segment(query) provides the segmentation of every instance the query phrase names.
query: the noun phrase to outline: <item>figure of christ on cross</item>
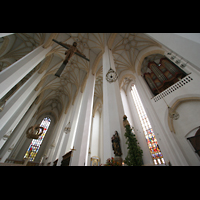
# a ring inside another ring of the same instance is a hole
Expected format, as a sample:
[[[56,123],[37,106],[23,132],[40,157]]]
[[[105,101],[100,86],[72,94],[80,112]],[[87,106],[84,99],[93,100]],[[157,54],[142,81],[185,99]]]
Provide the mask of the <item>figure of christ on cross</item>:
[[[53,41],[66,48],[67,49],[68,49],[65,53],[66,57],[65,55],[65,59],[64,61],[56,73],[55,76],[60,77],[61,74],[68,62],[74,54],[75,54],[87,60],[88,61],[90,60],[88,59],[87,59],[85,55],[79,51],[76,47],[77,47],[77,43],[75,42],[74,41],[73,45],[70,45],[65,43],[59,42],[53,39]]]

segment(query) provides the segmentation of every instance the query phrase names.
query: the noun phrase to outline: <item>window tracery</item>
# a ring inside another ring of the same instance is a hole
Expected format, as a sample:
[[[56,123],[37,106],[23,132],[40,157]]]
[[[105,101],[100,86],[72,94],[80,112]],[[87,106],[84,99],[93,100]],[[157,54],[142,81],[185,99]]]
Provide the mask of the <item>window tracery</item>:
[[[43,140],[50,125],[51,119],[49,117],[45,117],[42,121],[40,125],[42,127],[44,127],[44,130],[41,136],[40,135],[38,139],[33,139],[26,152],[24,158],[29,158],[29,161],[34,161],[35,158],[43,141]]]
[[[132,98],[133,96],[134,103],[136,107],[142,127],[145,137],[150,153],[153,161],[154,165],[165,164],[165,161],[162,154],[156,138],[149,120],[142,103],[138,93],[135,85],[134,85],[131,90]]]

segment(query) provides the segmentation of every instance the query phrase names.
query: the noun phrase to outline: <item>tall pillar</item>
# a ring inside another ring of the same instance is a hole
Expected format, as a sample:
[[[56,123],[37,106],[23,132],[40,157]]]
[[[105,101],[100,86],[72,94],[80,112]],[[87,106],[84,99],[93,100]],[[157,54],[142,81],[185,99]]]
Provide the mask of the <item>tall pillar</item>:
[[[15,33],[0,33],[0,38],[3,37],[5,37],[9,35],[13,34]]]
[[[99,120],[99,151],[100,163],[102,164],[104,159],[103,158],[103,109],[102,109]]]
[[[44,59],[46,54],[50,51],[52,47],[45,49],[41,46],[38,47],[23,57],[11,65],[0,73],[0,85],[1,83],[0,92],[0,99],[13,87],[23,78],[39,63]]]
[[[78,94],[76,98],[75,102],[72,109],[73,109],[70,116],[69,120],[71,125],[71,129],[68,137],[68,141],[67,139],[66,142],[62,143],[64,144],[64,154],[63,152],[62,156],[66,153],[68,152],[73,148],[74,144],[75,136],[77,128],[79,116],[80,114],[81,105],[82,101],[83,93],[79,92],[78,93]]]
[[[16,128],[12,134],[13,134],[11,138],[8,139],[6,143],[1,150],[1,152],[0,156],[2,157],[0,161],[3,162],[8,158],[12,151],[15,147],[19,140],[22,135],[27,127],[28,124],[32,118],[37,109],[38,109],[39,105],[40,104],[34,104],[28,111],[24,116],[20,122],[21,122]]]
[[[104,163],[105,164],[107,159],[113,157],[114,157],[114,153],[112,149],[111,138],[113,134],[114,134],[116,130],[119,134],[121,146],[122,153],[122,157],[124,160],[127,154],[126,140],[124,136],[125,130],[123,126],[123,118],[124,112],[121,98],[120,94],[119,83],[117,79],[116,82],[109,83],[105,78],[108,71],[111,68],[116,71],[113,58],[112,53],[108,48],[106,45],[105,50],[105,51],[103,55],[103,158],[102,163]]]
[[[77,129],[75,134],[75,138],[74,147],[76,150],[73,151],[73,155],[71,158],[70,165],[73,166],[82,166],[87,165],[88,156],[89,142],[90,135],[91,129],[92,114],[93,106],[94,93],[95,83],[95,75],[92,75],[91,71],[90,70],[89,74],[83,95],[82,104],[81,102],[80,116],[79,114]]]
[[[24,104],[24,103],[26,99],[30,94],[31,92],[36,93],[35,91],[33,92],[34,89],[40,81],[46,71],[45,70],[42,74],[38,74],[37,72],[34,73],[31,78],[18,89],[15,93],[7,102],[2,112],[0,112],[1,123],[0,124],[0,138],[2,138],[1,132],[3,135],[5,130],[2,132],[3,129],[6,124],[17,110],[19,110],[19,107]]]
[[[93,118],[92,130],[91,141],[90,149],[91,153],[91,157],[94,156],[98,156],[99,158],[99,137],[100,121],[100,115],[99,111],[96,111],[96,112]]]
[[[143,157],[142,157],[144,165],[153,165],[153,161],[147,144],[145,136],[143,132],[142,126],[139,118],[138,113],[133,100],[131,92],[131,88],[128,92],[127,90],[127,100],[129,107],[133,125],[135,134],[136,134],[137,139],[139,143],[139,145],[143,151]]]
[[[59,140],[56,145],[56,149],[54,153],[52,161],[56,161],[54,160],[58,159],[57,166],[60,166],[62,159],[62,157],[65,153],[66,145],[69,137],[69,133],[66,133],[64,130],[67,125],[68,125],[72,111],[72,106],[73,108],[72,104],[69,108],[65,118],[64,126],[60,134],[59,139]],[[70,123],[71,125],[71,122]]]
[[[71,129],[69,133],[63,133],[59,146],[59,149],[56,158],[58,158],[57,166],[60,166],[63,158],[61,157],[64,155],[68,152],[73,148],[74,144],[75,135],[77,127],[77,122],[79,117],[80,111],[80,107],[82,98],[82,94],[83,93],[79,92],[75,100],[75,101],[74,105],[71,105],[68,111],[69,115],[67,122],[66,120],[66,125],[67,125],[69,121],[71,125]]]
[[[56,149],[55,147],[58,141],[60,134],[64,133],[63,132],[66,119],[67,115],[63,112],[58,122],[57,123],[56,129],[55,129],[54,133],[57,133],[55,134],[51,134],[49,140],[48,144],[45,146],[47,146],[46,149],[50,149],[50,154],[49,152],[47,163],[51,162],[51,166],[55,160],[54,157],[54,153]]]

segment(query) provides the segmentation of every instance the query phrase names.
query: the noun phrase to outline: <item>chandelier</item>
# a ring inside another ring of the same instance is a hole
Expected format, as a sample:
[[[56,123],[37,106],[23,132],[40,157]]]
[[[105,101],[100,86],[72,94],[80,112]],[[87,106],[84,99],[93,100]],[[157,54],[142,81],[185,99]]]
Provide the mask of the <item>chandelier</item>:
[[[117,80],[118,76],[116,72],[111,68],[110,68],[106,75],[106,80],[110,83],[115,82]]]
[[[106,75],[106,80],[110,83],[115,82],[117,80],[118,76],[117,74],[111,67],[110,59],[110,55],[108,56],[109,58],[110,68]]]

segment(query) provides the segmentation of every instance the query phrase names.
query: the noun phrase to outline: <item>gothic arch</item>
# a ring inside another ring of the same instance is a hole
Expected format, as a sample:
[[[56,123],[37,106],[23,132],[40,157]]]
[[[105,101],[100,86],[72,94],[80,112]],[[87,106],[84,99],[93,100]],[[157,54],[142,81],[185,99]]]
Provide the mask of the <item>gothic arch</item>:
[[[119,83],[120,89],[122,87],[122,83],[125,78],[129,77],[133,80],[135,80],[135,76],[133,74],[130,70],[127,70],[123,71],[120,75],[119,79]]]
[[[141,71],[142,63],[145,57],[146,57],[152,54],[159,54],[164,55],[165,51],[163,49],[156,47],[149,47],[149,48],[142,50],[138,55],[136,60],[135,67],[137,75],[141,76]]]
[[[92,69],[92,74],[94,75],[95,74],[99,63],[102,58],[102,57],[104,53],[104,51],[100,51],[98,55],[96,57],[93,64]]]
[[[50,116],[50,119],[52,117],[54,119],[55,123],[56,124],[58,120],[58,119],[55,112],[52,110],[45,110],[43,111],[38,115],[37,120],[42,116]]]
[[[13,45],[15,40],[16,40],[16,36],[13,34],[11,35],[10,35],[6,37],[5,36],[2,44],[0,47],[0,55],[1,57],[5,55],[9,50],[10,52],[10,48],[11,49]]]
[[[191,101],[200,101],[200,97],[184,97],[186,98],[181,98],[175,101],[175,103],[171,106],[172,110],[173,108],[175,112],[177,109],[180,105],[180,104],[185,103]],[[168,114],[168,125],[171,132],[176,133],[174,127],[173,121],[169,116]]]
[[[114,41],[117,35],[117,33],[111,33],[107,43],[109,49],[111,49]]]
[[[101,107],[102,107],[102,102],[100,98],[98,98],[95,103],[93,109],[93,117],[94,117],[97,110]]]
[[[45,47],[45,49],[51,46],[52,44],[53,46],[54,41],[53,43],[52,39],[56,39],[59,33],[51,33],[50,37],[48,39],[43,46],[44,49]]]
[[[102,106],[100,102],[97,102],[95,105],[95,106],[93,110],[93,116],[94,118],[95,114],[99,108],[100,107]]]

